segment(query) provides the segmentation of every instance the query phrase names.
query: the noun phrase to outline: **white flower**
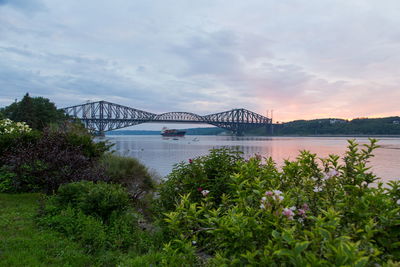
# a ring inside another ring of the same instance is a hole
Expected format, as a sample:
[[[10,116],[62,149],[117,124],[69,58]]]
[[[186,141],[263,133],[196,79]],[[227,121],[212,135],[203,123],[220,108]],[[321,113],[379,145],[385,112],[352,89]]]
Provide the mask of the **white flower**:
[[[322,187],[316,186],[315,186],[313,190],[315,192],[321,192],[323,190]]]
[[[194,245],[198,244],[197,243],[197,242],[193,240],[192,243]]]
[[[400,205],[400,200],[399,198],[396,202],[396,204]]]
[[[268,199],[266,197],[262,197],[261,199],[262,201],[266,201]]]
[[[204,197],[208,195],[210,191],[208,190],[204,190],[202,191],[201,192],[201,193]]]
[[[284,198],[283,196],[278,196],[278,198],[281,202]]]
[[[265,205],[263,204],[261,204],[260,207],[261,209],[265,209]]]
[[[304,219],[302,218],[298,218],[298,222],[301,223],[305,222],[304,221]]]
[[[282,194],[282,191],[278,190],[274,190],[273,192],[274,194],[279,196],[280,195]]]
[[[289,208],[291,209],[289,210],[295,211],[297,208],[295,206],[293,206]]]

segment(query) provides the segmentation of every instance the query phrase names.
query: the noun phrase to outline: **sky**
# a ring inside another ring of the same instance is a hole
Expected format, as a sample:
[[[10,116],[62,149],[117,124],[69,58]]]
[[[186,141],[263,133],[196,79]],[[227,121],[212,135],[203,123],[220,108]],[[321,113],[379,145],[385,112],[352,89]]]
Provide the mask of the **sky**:
[[[155,113],[174,111],[185,111],[203,115],[239,108],[245,108],[264,115],[273,110],[274,120],[282,122],[300,119],[331,118],[383,117],[400,115],[400,1],[396,0],[219,0],[184,1],[172,0],[84,0],[0,0],[0,107],[8,105],[28,92],[33,96],[47,97],[59,107],[65,107],[90,101],[105,100]]]

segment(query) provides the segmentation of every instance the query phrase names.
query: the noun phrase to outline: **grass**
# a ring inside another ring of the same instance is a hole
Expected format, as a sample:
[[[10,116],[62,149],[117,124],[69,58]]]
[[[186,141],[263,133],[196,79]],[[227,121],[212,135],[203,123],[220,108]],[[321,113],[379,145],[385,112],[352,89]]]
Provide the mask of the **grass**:
[[[87,254],[80,244],[69,239],[58,232],[47,229],[42,229],[36,225],[34,219],[39,206],[40,194],[25,193],[23,194],[8,194],[0,193],[0,266],[33,266],[37,267],[42,266],[136,266],[159,266],[163,255],[160,249],[154,248],[142,254],[132,250],[123,252],[121,251],[104,251],[94,254]],[[177,264],[173,266],[184,266],[176,259]],[[151,243],[148,247],[154,247]]]
[[[38,201],[40,198],[40,194],[0,194],[0,266],[90,266],[97,265],[92,256],[85,254],[82,248],[76,243],[66,238],[55,232],[48,230],[42,230],[35,225],[34,218],[38,205]]]

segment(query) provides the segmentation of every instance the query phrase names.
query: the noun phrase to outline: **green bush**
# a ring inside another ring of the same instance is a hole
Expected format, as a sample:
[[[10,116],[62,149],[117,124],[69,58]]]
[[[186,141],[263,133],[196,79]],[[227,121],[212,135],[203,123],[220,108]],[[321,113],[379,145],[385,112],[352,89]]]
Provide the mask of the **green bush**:
[[[45,226],[62,233],[73,240],[82,243],[87,252],[92,253],[105,248],[107,239],[105,228],[101,220],[98,218],[86,215],[81,211],[69,206],[56,213],[50,214],[40,219],[40,223]]]
[[[86,181],[71,183],[60,186],[57,193],[53,198],[56,203],[61,207],[66,207],[71,206],[81,210],[84,214],[100,218],[103,221],[108,222],[113,214],[117,213],[121,214],[129,208],[129,200],[127,192],[119,185],[115,184],[109,184],[102,182],[95,183]]]
[[[61,186],[56,194],[46,198],[39,212],[37,220],[38,224],[44,227],[50,228],[59,232],[80,243],[85,250],[89,253],[100,255],[108,255],[104,261],[110,262],[111,265],[115,265],[117,260],[118,253],[107,253],[111,251],[123,252],[133,251],[139,254],[148,252],[149,249],[160,247],[162,244],[154,244],[152,235],[153,233],[142,230],[140,224],[143,220],[141,216],[130,208],[130,204],[128,195],[121,185],[113,184],[109,184],[102,182],[96,183],[84,181],[80,182],[67,184]]]
[[[240,155],[241,152],[234,151],[227,149],[215,149],[210,151],[209,155],[192,159],[187,162],[182,162],[176,165],[172,171],[167,177],[165,181],[161,184],[158,191],[159,195],[157,202],[157,209],[164,211],[168,211],[173,210],[176,203],[182,194],[189,194],[189,199],[194,202],[202,200],[203,196],[208,194],[214,198],[214,202],[216,206],[220,204],[224,195],[232,191],[229,185],[230,175],[239,170],[240,166],[244,161]]]
[[[0,167],[0,193],[15,193],[15,188],[14,183],[16,174],[7,169],[4,165],[3,167]]]
[[[258,156],[247,161],[235,160],[231,168],[225,168],[226,172],[218,175],[225,183],[223,190],[217,185],[214,190],[222,190],[215,193],[211,183],[207,184],[210,192],[199,196],[192,186],[202,186],[204,182],[203,170],[199,170],[195,176],[192,169],[204,167],[181,164],[173,171],[174,175],[182,174],[180,183],[173,175],[173,183],[164,182],[161,192],[167,192],[176,198],[166,198],[178,200],[177,204],[166,216],[165,220],[173,236],[171,244],[178,241],[206,254],[211,258],[208,263],[213,266],[350,266],[367,266],[393,264],[400,259],[400,182],[389,182],[385,188],[369,170],[368,160],[373,156],[372,152],[377,147],[376,140],[371,139],[371,143],[360,148],[354,141],[349,141],[348,150],[343,158],[333,155],[319,162],[315,154],[303,150],[295,161],[286,161],[282,170],[278,170],[271,159],[266,159],[264,164]],[[183,253],[189,249],[178,246],[174,251]]]
[[[103,155],[100,160],[100,165],[105,169],[105,173],[109,178],[111,182],[116,183],[123,185],[126,189],[130,197],[135,200],[143,199],[144,196],[155,188],[155,183],[149,173],[146,167],[137,160],[133,158],[123,157],[110,153]]]

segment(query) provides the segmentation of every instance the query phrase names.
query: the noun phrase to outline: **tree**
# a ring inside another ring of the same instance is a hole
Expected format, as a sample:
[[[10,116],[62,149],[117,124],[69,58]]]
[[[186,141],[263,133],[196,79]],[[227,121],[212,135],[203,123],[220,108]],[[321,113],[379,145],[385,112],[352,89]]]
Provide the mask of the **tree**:
[[[46,98],[40,97],[30,97],[28,93],[26,93],[22,100],[14,103],[2,109],[2,112],[4,116],[14,121],[21,122],[26,122],[30,127],[34,129],[41,130],[47,126],[52,123],[59,123],[67,118],[63,111],[57,109],[54,103],[50,102],[50,100]]]

